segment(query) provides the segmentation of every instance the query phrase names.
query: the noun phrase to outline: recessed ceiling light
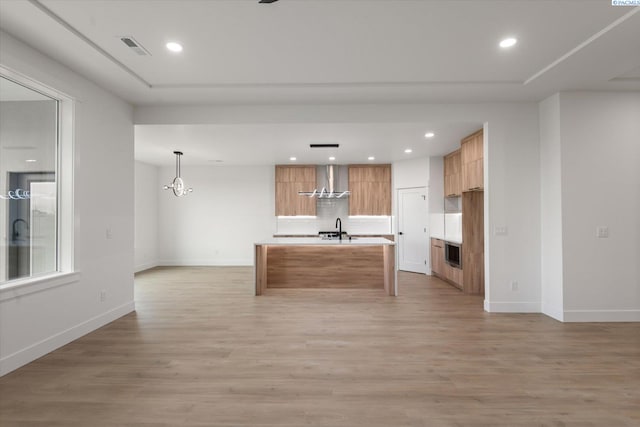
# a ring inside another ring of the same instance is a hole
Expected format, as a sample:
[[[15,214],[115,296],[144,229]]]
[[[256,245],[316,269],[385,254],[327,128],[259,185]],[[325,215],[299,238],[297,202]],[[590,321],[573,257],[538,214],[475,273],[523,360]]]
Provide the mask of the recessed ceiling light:
[[[333,156],[330,156],[329,159],[330,161],[334,161],[337,159]]]
[[[410,148],[408,148],[403,151],[406,153],[412,153],[412,149]]]
[[[499,46],[502,48],[508,48],[513,46],[517,43],[517,39],[515,38],[507,38],[500,41]]]
[[[298,159],[295,157],[290,157],[289,160],[291,161],[295,161]]]
[[[432,132],[428,132],[424,134],[425,138],[431,138],[435,136],[436,135]]]
[[[370,156],[369,155],[368,160],[372,161],[370,160],[375,160],[375,157],[374,156]]]
[[[166,44],[166,48],[171,51],[174,52],[181,52],[183,49],[182,45],[176,42],[169,42]]]
[[[38,161],[35,159],[26,159],[25,162],[29,163],[33,163]]]

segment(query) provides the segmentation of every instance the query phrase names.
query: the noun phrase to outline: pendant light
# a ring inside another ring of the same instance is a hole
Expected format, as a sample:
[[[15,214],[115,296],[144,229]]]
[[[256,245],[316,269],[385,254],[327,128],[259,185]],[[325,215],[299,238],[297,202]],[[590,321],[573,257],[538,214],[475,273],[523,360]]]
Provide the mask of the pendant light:
[[[164,188],[165,190],[172,189],[175,196],[179,197],[186,196],[194,190],[191,188],[186,188],[182,179],[181,174],[180,159],[183,154],[181,151],[176,151],[172,152],[176,155],[176,176],[170,185],[165,185]]]

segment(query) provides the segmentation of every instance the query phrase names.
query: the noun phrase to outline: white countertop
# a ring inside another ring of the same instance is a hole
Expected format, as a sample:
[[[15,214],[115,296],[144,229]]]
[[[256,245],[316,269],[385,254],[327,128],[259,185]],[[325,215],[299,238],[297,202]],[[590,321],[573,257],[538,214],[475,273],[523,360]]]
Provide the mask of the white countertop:
[[[395,245],[395,243],[385,238],[359,237],[355,237],[350,240],[347,238],[343,238],[343,240],[325,240],[318,237],[311,237],[307,238],[303,237],[295,237],[291,238],[274,238],[255,243],[255,245],[288,245],[292,246],[309,245],[324,245],[326,246],[337,245]]]
[[[273,237],[277,238],[286,237],[305,237],[310,238],[318,236],[318,233],[273,233]],[[388,232],[384,232],[372,233],[368,232],[366,233],[358,233],[348,234],[356,237],[383,236],[387,235],[391,236],[394,233]]]

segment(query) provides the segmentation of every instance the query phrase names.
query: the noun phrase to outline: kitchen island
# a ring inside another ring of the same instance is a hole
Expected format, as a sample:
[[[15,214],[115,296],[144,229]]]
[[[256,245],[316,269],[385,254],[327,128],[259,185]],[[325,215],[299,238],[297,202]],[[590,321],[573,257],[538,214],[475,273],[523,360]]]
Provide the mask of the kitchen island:
[[[312,289],[325,288],[348,289],[384,289],[385,293],[392,296],[397,295],[395,259],[395,242],[382,238],[358,238],[338,240],[327,240],[316,238],[274,238],[255,244],[254,268],[255,272],[255,295],[262,295],[267,289],[286,288],[303,288]]]

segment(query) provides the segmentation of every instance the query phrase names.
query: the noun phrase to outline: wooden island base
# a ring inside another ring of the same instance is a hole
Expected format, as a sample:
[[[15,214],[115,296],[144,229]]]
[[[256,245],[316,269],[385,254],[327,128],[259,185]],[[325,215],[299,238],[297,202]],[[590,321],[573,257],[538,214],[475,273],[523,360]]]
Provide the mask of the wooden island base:
[[[256,295],[262,295],[266,289],[299,288],[317,289],[322,288],[349,289],[384,289],[388,295],[396,295],[394,244],[373,245],[344,243],[346,244],[297,245],[269,244],[255,244],[255,265]]]

